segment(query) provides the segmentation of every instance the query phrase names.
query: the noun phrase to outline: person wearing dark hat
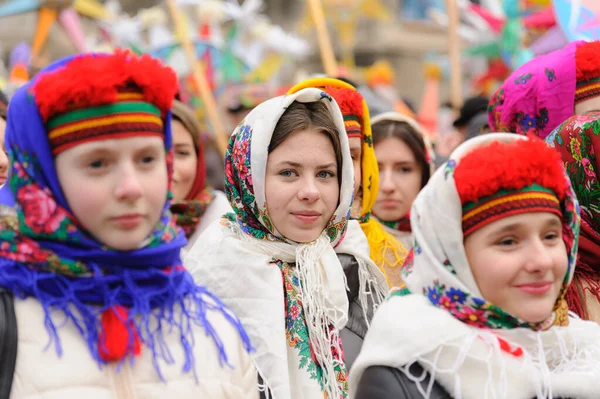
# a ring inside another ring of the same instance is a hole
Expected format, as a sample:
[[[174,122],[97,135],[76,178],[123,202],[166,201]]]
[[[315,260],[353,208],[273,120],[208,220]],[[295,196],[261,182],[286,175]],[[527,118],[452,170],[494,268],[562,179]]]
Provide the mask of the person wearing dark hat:
[[[476,96],[470,98],[466,100],[463,106],[460,111],[459,117],[453,122],[453,125],[461,134],[466,135],[469,124],[478,114],[483,113],[487,113],[487,110],[489,99],[485,97],[481,96]]]
[[[468,133],[470,129],[470,123],[482,113],[487,114],[488,98],[481,96],[476,96],[467,99],[461,109],[458,117],[453,123],[455,130],[445,135],[441,139],[437,144],[436,149],[436,165],[440,166],[446,162],[450,153],[469,137]]]
[[[5,94],[0,90],[0,147],[3,151],[0,151],[0,186],[4,184],[7,178],[7,174],[9,162],[6,152],[4,148],[4,139],[6,127],[6,120],[8,105],[8,100]]]

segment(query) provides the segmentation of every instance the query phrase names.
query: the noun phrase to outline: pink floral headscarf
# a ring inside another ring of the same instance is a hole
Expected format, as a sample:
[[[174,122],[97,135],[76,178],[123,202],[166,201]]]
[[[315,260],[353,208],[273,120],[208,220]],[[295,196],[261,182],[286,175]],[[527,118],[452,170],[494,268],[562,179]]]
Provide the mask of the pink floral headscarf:
[[[572,42],[562,49],[536,58],[514,71],[495,94],[490,101],[488,120],[491,130],[497,132],[511,132],[521,134],[533,134],[543,139],[550,134],[554,128],[573,115],[576,85],[576,69],[575,50],[579,42]]]

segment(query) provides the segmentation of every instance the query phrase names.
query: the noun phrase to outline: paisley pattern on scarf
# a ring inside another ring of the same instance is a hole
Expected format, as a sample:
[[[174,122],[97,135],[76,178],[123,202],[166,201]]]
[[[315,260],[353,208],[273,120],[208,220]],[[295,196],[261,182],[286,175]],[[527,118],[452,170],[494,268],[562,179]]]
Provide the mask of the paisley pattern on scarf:
[[[318,363],[315,355],[310,344],[309,335],[302,305],[302,300],[299,287],[301,283],[295,271],[295,266],[278,260],[276,263],[280,269],[282,274],[285,289],[286,317],[286,339],[289,346],[297,350],[300,360],[300,368],[306,370],[309,374],[311,379],[318,381],[323,391],[325,390],[322,367]],[[337,377],[337,382],[342,392],[341,398],[348,398],[348,393],[347,380],[348,374],[343,356],[343,352],[339,352],[336,346],[332,344],[332,350],[337,361],[334,366]],[[341,347],[341,341],[336,345]]]

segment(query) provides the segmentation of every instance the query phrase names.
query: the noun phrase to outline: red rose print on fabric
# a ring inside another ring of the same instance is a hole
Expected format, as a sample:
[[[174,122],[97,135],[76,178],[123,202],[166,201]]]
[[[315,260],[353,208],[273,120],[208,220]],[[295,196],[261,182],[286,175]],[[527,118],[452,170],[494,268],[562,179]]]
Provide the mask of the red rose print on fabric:
[[[59,229],[62,221],[67,217],[63,210],[59,208],[57,204],[50,194],[35,184],[31,184],[23,187],[18,190],[17,195],[18,202],[22,205],[24,218],[26,224],[34,233],[41,234],[51,234]]]

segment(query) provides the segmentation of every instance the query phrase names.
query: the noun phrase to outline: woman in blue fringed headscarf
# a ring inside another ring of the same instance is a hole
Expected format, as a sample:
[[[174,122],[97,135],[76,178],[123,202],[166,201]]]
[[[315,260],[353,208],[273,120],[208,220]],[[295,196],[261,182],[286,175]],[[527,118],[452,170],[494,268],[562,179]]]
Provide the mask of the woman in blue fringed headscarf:
[[[248,355],[250,341],[236,316],[215,295],[194,283],[178,256],[186,238],[170,221],[169,206],[172,161],[171,150],[170,109],[177,87],[176,74],[153,59],[119,52],[112,55],[85,55],[63,60],[45,69],[36,80],[20,89],[14,96],[8,116],[7,149],[12,162],[9,181],[0,195],[1,203],[15,206],[18,223],[0,228],[0,290],[14,294],[18,344],[11,398],[51,397],[96,399],[110,397],[119,392],[120,397],[213,398],[257,398],[257,375]]]

